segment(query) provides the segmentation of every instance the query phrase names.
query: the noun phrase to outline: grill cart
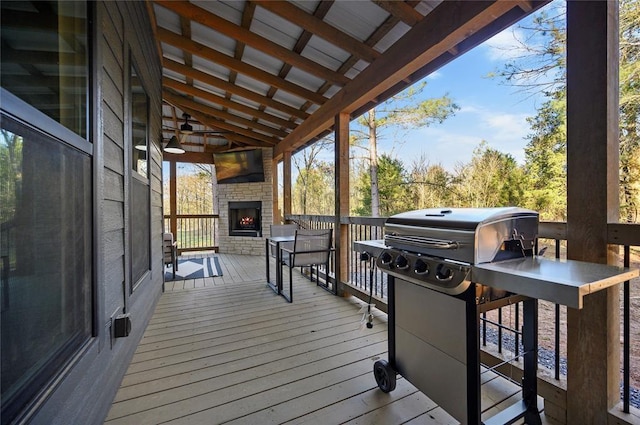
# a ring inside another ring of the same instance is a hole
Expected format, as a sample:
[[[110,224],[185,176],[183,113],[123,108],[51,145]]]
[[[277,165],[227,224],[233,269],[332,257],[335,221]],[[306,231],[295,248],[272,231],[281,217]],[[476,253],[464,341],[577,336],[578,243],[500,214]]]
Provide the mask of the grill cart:
[[[527,424],[540,424],[537,402],[537,299],[543,299],[576,308],[582,307],[582,297],[594,289],[613,285],[637,276],[639,272],[612,266],[570,261],[543,259],[533,254],[538,232],[538,213],[519,207],[474,209],[460,208],[418,210],[392,216],[385,223],[385,240],[354,242],[354,248],[375,257],[378,268],[388,274],[388,361],[378,360],[374,365],[374,375],[379,388],[385,392],[394,391],[397,373],[401,375],[463,424],[510,424],[523,417]],[[481,416],[479,324],[481,312],[523,301],[523,364],[522,399],[483,422]]]

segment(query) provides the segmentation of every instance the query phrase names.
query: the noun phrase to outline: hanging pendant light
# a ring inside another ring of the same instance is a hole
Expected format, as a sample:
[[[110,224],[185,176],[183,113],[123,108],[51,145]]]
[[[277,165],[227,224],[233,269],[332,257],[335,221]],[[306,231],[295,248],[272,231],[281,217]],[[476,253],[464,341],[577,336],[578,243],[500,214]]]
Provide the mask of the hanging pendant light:
[[[164,148],[164,151],[169,153],[178,154],[183,154],[186,152],[185,151],[181,146],[180,142],[176,136],[172,136],[168,143]]]
[[[145,139],[141,139],[135,144],[134,148],[141,151],[147,151],[147,144]]]

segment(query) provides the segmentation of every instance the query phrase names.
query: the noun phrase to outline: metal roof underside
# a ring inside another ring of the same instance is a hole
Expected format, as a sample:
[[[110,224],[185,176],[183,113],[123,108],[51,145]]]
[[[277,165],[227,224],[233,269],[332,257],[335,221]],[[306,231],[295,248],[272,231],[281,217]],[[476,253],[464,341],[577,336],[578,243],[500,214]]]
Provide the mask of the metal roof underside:
[[[373,1],[364,0],[342,1],[197,1],[151,0],[163,65],[163,137],[180,136],[187,151],[210,153],[258,147],[273,147],[275,159],[287,151],[294,152],[328,134],[338,113],[347,112],[354,118],[412,84],[541,7],[549,1],[468,1],[439,0]],[[192,134],[181,133],[180,128],[185,122],[185,113],[194,130]]]

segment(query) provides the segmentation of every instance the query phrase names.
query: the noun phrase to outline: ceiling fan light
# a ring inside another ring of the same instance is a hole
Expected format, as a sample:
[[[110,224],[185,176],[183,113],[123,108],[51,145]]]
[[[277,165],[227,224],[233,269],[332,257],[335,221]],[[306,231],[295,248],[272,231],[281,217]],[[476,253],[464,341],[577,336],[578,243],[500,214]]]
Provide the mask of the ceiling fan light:
[[[183,134],[188,134],[186,135],[193,134],[193,127],[187,122],[186,122],[180,126],[180,132]]]
[[[176,136],[172,136],[168,143],[164,148],[163,150],[166,152],[174,154],[184,154],[185,150],[181,147],[180,142]]]

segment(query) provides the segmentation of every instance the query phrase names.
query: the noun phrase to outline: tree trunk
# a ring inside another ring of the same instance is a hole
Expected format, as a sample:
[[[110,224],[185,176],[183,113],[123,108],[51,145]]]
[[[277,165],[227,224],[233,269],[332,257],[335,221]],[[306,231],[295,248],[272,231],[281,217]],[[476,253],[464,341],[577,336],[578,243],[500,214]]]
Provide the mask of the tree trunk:
[[[376,138],[377,130],[375,109],[371,109],[369,112],[369,120],[368,124],[369,130],[369,142],[370,164],[371,190],[371,213],[373,217],[379,217],[380,212],[379,209],[378,170],[377,145],[377,136]]]

